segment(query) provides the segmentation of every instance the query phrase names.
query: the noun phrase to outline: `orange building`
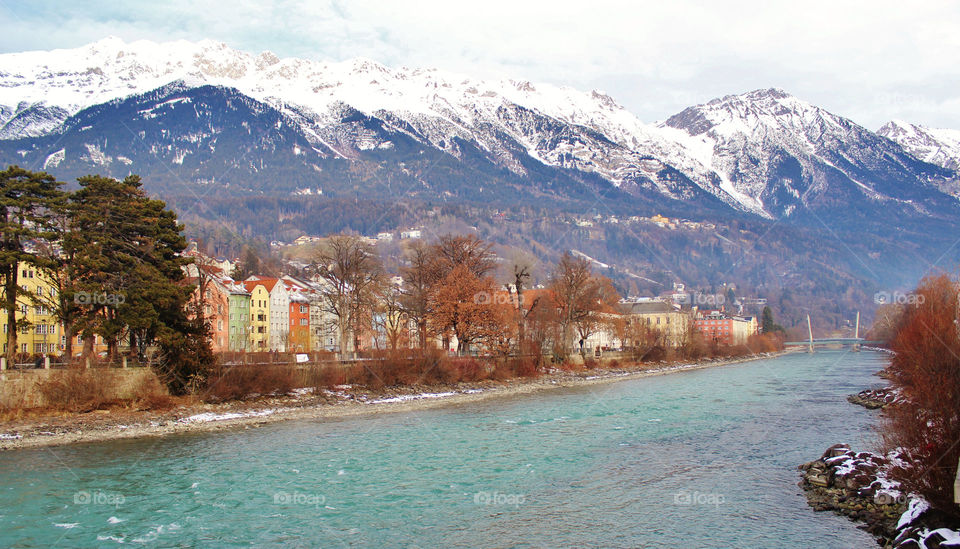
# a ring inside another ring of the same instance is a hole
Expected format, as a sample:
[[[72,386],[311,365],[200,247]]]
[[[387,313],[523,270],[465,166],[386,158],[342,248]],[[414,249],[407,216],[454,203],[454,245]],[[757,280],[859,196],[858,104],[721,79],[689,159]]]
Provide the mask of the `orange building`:
[[[311,350],[310,343],[310,304],[308,299],[304,296],[295,293],[291,298],[289,306],[289,319],[290,324],[289,328],[288,345],[287,350],[294,352],[306,352]]]

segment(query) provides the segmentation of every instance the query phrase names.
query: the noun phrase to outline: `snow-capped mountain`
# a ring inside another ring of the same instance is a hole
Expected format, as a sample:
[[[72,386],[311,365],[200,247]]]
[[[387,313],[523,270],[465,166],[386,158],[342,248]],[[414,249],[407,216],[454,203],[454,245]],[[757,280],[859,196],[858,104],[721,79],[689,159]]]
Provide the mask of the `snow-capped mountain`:
[[[742,202],[754,201],[758,207],[775,217],[789,216],[796,210],[841,198],[854,202],[859,198],[885,204],[896,204],[923,213],[927,202],[936,198],[937,182],[949,179],[955,175],[918,161],[901,148],[851,121],[794,97],[779,89],[767,89],[715,99],[706,104],[691,107],[667,119],[662,125],[681,130],[692,139],[698,140],[697,148],[712,152],[703,160],[723,179],[722,187],[732,194],[739,193]]]
[[[157,43],[109,38],[77,49],[0,55],[0,153],[16,161],[72,175],[105,169],[121,175],[134,168],[148,177],[184,185],[214,183],[248,193],[289,193],[326,187],[327,192],[385,192],[392,196],[499,198],[606,200],[623,207],[728,210],[769,218],[802,217],[802,212],[842,207],[869,216],[874,207],[890,208],[908,215],[932,215],[944,200],[940,190],[957,177],[953,170],[919,161],[893,142],[779,90],[760,90],[691,107],[659,124],[645,124],[605,94],[515,80],[486,81],[430,69],[389,68],[365,58],[336,63],[279,58],[268,51],[255,56],[213,41]]]
[[[931,164],[935,164],[954,171],[960,169],[960,131],[956,130],[930,128],[901,121],[895,120],[882,126],[877,133],[897,143],[912,155]]]

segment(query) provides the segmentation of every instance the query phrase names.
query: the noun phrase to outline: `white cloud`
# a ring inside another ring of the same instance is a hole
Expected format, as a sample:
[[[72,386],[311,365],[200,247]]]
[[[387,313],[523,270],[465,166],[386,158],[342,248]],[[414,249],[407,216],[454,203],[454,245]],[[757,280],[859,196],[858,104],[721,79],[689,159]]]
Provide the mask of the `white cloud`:
[[[872,1],[745,2],[646,1],[536,2],[497,0],[466,4],[430,0],[394,1],[351,0],[342,2],[247,1],[225,4],[203,0],[117,5],[105,2],[66,7],[52,2],[14,5],[0,1],[0,15],[16,23],[0,39],[0,52],[77,46],[113,34],[128,40],[147,38],[156,40],[213,38],[250,52],[268,49],[280,55],[339,60],[357,56],[367,56],[389,65],[432,66],[482,77],[506,76],[606,90],[645,120],[661,119],[694,103],[755,88],[777,86],[872,128],[894,117],[936,126],[960,127],[960,66],[960,3],[948,1],[900,2]]]

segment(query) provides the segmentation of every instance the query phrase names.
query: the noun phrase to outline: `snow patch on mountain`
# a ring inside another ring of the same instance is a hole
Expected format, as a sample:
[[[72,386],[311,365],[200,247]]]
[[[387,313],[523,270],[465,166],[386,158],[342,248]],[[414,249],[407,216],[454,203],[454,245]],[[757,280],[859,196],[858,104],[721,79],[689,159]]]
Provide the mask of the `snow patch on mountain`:
[[[930,128],[898,120],[894,120],[882,126],[876,133],[897,143],[909,153],[922,160],[955,171],[960,169],[960,130]]]

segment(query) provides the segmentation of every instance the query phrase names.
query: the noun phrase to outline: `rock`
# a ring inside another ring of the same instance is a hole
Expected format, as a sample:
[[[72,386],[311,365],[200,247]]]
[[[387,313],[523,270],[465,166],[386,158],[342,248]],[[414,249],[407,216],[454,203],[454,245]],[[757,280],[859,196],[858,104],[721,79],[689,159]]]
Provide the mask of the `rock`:
[[[813,474],[808,474],[806,477],[807,481],[814,486],[827,487],[830,485],[830,480],[828,475],[824,473],[817,474],[815,473]]]
[[[840,443],[841,444],[836,444],[827,449],[825,453],[821,456],[821,460],[846,454],[848,452],[850,452],[850,447],[848,444]]]

